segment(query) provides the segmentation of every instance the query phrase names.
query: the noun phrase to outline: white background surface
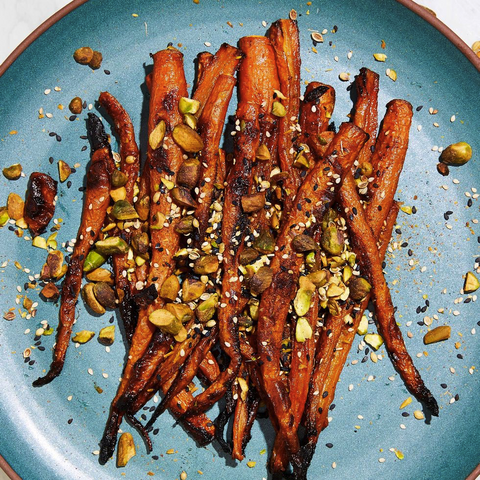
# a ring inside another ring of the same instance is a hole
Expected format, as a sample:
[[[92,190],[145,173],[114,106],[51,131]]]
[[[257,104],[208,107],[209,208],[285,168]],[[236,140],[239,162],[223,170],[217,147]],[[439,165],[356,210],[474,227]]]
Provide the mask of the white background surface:
[[[19,44],[43,22],[61,8],[70,2],[67,0],[0,0],[0,65]],[[471,47],[474,42],[480,39],[480,0],[421,0],[419,3],[430,8],[436,12],[438,18],[447,25]],[[6,476],[0,469],[0,480],[8,480]]]

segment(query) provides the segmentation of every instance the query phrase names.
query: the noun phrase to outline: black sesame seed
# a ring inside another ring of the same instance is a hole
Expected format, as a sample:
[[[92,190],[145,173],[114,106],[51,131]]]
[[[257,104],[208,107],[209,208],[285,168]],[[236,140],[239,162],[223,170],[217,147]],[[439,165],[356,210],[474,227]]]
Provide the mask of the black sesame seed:
[[[73,418],[71,418],[66,422],[70,425],[73,421]]]
[[[111,72],[109,70],[105,69],[104,72],[106,75],[110,75]]]
[[[421,106],[416,107],[416,111],[418,112],[422,110],[423,106],[424,105],[419,105]]]
[[[412,256],[413,254],[413,252],[410,248],[407,253],[409,255],[407,256]]]
[[[368,355],[370,351],[370,348],[368,347],[364,349],[366,350],[364,351],[365,355]]]
[[[416,310],[416,312],[418,315],[421,311],[421,307],[419,305]]]
[[[459,359],[463,359],[463,355],[461,354],[457,354],[457,358]]]
[[[53,157],[49,157],[49,163],[52,164],[53,164],[54,160],[54,158]]]
[[[465,303],[470,303],[472,299],[470,298],[472,297],[469,297],[465,299],[464,302]]]
[[[403,242],[401,245],[402,248],[404,248],[408,246],[408,242]]]
[[[446,211],[443,216],[444,216],[444,219],[448,221],[449,220],[449,216]]]
[[[456,402],[457,401],[459,400],[459,394],[456,394],[454,398],[455,398]]]
[[[473,205],[473,200],[470,198],[467,203],[467,206],[470,207]]]
[[[62,140],[61,136],[57,134],[56,133],[56,138],[57,142],[61,142]]]
[[[157,460],[160,458],[156,455],[152,455],[151,459],[152,458],[153,460]]]
[[[31,366],[35,364],[35,360],[31,360],[27,363]]]
[[[440,385],[443,389],[447,389],[447,384],[445,383],[441,383]]]
[[[76,115],[72,115],[69,117],[69,121],[75,121],[77,117]]]
[[[80,136],[79,138],[83,140],[87,140],[88,138],[88,136],[86,135],[80,135]],[[85,104],[87,103],[85,102],[84,102]],[[86,108],[86,107],[87,106],[83,107]]]
[[[38,346],[38,350],[40,351],[44,351],[45,349],[45,347],[43,346]]]
[[[318,411],[321,415],[323,411],[323,409],[324,408],[320,407],[319,406]]]
[[[49,136],[52,137],[56,136],[56,133],[52,131],[53,132],[49,132]]]
[[[402,416],[404,417],[408,417],[411,415],[407,412],[402,412]]]
[[[336,405],[333,403],[332,403],[329,408],[330,411],[333,411],[335,409]]]
[[[412,214],[416,214],[417,212],[417,210],[415,206],[412,206]]]
[[[69,180],[67,183],[67,188],[71,188],[72,184],[71,180],[70,182]]]
[[[328,391],[324,391],[322,394],[322,398],[326,398],[328,395]]]
[[[82,152],[86,150],[87,150],[87,146],[84,145],[81,149]]]
[[[367,362],[368,358],[367,356],[364,356],[361,361],[361,363],[363,363]]]
[[[152,433],[154,434],[152,435],[157,435],[159,433],[159,429],[157,428],[155,428]]]
[[[332,448],[333,446],[333,444],[331,443],[326,443],[326,447],[328,448]]]

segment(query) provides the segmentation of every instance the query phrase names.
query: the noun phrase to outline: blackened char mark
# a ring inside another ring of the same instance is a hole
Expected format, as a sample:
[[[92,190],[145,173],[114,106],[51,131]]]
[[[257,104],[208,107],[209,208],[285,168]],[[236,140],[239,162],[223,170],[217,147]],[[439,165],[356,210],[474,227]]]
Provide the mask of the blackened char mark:
[[[100,119],[96,115],[92,113],[88,113],[87,126],[87,132],[90,139],[92,149],[92,153],[100,149],[105,148],[111,148],[108,140],[108,136],[105,131],[104,127]]]
[[[312,103],[314,102],[318,104],[320,97],[329,90],[329,87],[325,85],[320,85],[309,92],[305,97],[304,101],[307,103]]]

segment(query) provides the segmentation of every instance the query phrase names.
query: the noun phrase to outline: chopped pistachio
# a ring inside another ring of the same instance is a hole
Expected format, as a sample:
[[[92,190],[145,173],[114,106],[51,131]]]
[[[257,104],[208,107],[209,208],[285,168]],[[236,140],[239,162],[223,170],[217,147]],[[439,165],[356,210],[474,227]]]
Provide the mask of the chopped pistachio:
[[[295,334],[296,341],[302,343],[311,338],[313,334],[313,331],[308,321],[305,317],[300,317],[297,321],[296,327]]]
[[[18,194],[14,193],[10,193],[7,200],[7,209],[9,217],[14,220],[20,220],[24,215],[24,202],[22,198]]]
[[[174,302],[177,297],[180,290],[180,284],[177,275],[171,275],[164,281],[160,289],[159,293],[160,297],[161,297],[172,302]]]
[[[368,177],[372,175],[373,171],[373,167],[371,163],[367,161],[361,164],[359,168],[360,168],[361,174]]]
[[[194,130],[196,130],[198,121],[195,115],[189,113],[185,113],[187,114],[184,114],[183,120],[186,125]]]
[[[46,239],[40,236],[37,236],[32,239],[32,245],[35,247],[47,250],[47,243]]]
[[[94,336],[96,332],[85,330],[81,330],[83,331],[78,332],[73,336],[72,341],[77,343],[84,344],[91,340]]]
[[[386,76],[388,76],[391,80],[395,82],[397,79],[397,72],[393,69],[387,68],[386,71]]]
[[[95,247],[97,252],[104,256],[113,255],[127,252],[129,248],[127,243],[120,237],[114,236],[96,242]]]
[[[103,255],[95,250],[91,250],[87,255],[84,261],[83,269],[85,273],[90,272],[94,270],[104,264],[106,260],[107,255]]]
[[[3,175],[9,180],[15,180],[19,179],[22,173],[22,165],[17,163],[12,165],[8,167],[3,168]]]
[[[182,285],[182,298],[183,302],[188,303],[197,299],[204,293],[206,286],[203,282],[190,277],[185,279]]]
[[[351,269],[350,265],[345,265],[342,272],[342,280],[345,285],[349,281],[353,274],[352,267]]]
[[[152,230],[160,230],[164,228],[164,225],[166,221],[166,218],[164,214],[160,212],[158,212],[153,215],[152,221],[150,224],[149,228]]]
[[[278,101],[274,101],[272,107],[272,111],[271,113],[275,116],[280,117],[284,117],[287,113],[287,112],[284,105],[280,102]]]
[[[112,174],[111,177],[111,181],[112,187],[117,188],[122,187],[127,183],[128,179],[127,175],[123,172],[117,169],[115,169]]]
[[[0,207],[0,228],[4,226],[7,223],[10,218],[8,214],[7,207]]]
[[[474,273],[469,271],[466,275],[463,289],[465,293],[470,293],[474,292],[480,287],[480,283],[476,276],[475,277]]]
[[[144,255],[148,253],[150,240],[148,235],[146,232],[138,231],[133,233],[131,237],[131,245],[135,252],[140,255]]]
[[[164,120],[161,120],[152,131],[149,136],[149,144],[152,150],[154,150],[158,149],[161,145],[163,141],[166,131],[166,124]]]
[[[178,124],[174,129],[172,133],[173,138],[176,143],[186,152],[190,153],[194,153],[198,152],[203,149],[204,145],[202,140],[199,134],[194,130],[190,127],[184,124]]]
[[[305,234],[301,234],[294,237],[292,241],[292,246],[295,251],[300,252],[305,252],[319,249],[318,246],[313,238]]]
[[[446,340],[450,338],[451,332],[451,326],[439,326],[426,333],[423,340],[425,344],[429,344],[438,342]]]
[[[198,183],[200,178],[201,169],[201,165],[198,159],[193,158],[189,158],[183,162],[177,174],[176,180],[178,185],[191,189],[195,187]]]
[[[179,103],[179,109],[180,113],[185,114],[187,113],[192,114],[196,114],[200,107],[200,102],[197,100],[192,99],[185,97],[181,97]]]
[[[257,160],[264,161],[270,160],[271,156],[267,146],[268,145],[262,144],[257,148],[256,154],[255,155]]]
[[[194,314],[191,308],[187,305],[183,304],[167,303],[164,308],[167,310],[179,319],[183,324],[189,321],[193,318]]]
[[[163,331],[170,334],[175,335],[179,333],[183,326],[180,320],[174,315],[165,309],[158,309],[149,314],[149,321]]]
[[[368,330],[368,320],[366,316],[367,315],[362,315],[362,317],[359,324],[357,329],[357,333],[362,336],[366,334]]]
[[[255,249],[251,248],[246,248],[240,253],[239,258],[240,265],[245,265],[249,264],[253,262],[259,257],[259,253]]]
[[[275,248],[275,241],[272,234],[268,228],[261,230],[260,235],[256,237],[253,243],[253,247],[262,254],[266,254],[273,253]]]
[[[189,208],[196,208],[197,204],[193,198],[190,192],[187,188],[181,187],[175,187],[171,192],[172,200],[178,205],[182,207]]]
[[[307,157],[305,156],[303,150],[296,155],[296,156],[294,160],[293,166],[297,168],[303,168],[307,169],[310,168],[310,163]]]
[[[216,309],[218,302],[219,297],[218,294],[212,294],[210,297],[199,304],[196,310],[196,314],[197,318],[201,323],[205,323],[212,319],[215,314]]]
[[[440,156],[440,162],[441,162],[449,166],[461,166],[467,163],[471,159],[472,155],[472,148],[468,143],[464,142],[457,142],[459,143],[452,144],[443,150]]]
[[[339,255],[343,250],[344,242],[344,238],[342,232],[337,229],[335,225],[329,225],[323,232],[321,238],[321,245],[324,250],[328,253],[334,255]]]
[[[82,289],[82,296],[86,304],[90,307],[92,311],[100,315],[105,313],[105,308],[99,302],[96,297],[94,293],[94,285],[96,284],[90,283],[86,283]]]
[[[114,283],[112,272],[106,269],[102,268],[99,267],[88,273],[87,273],[86,277],[89,281],[96,282],[104,282],[110,284],[108,285],[113,285]]]
[[[48,282],[42,289],[40,293],[41,296],[47,300],[55,302],[57,301],[60,295],[60,293],[58,289],[54,283],[50,282]]]
[[[185,341],[188,335],[188,332],[185,327],[182,326],[179,332],[175,335],[174,336],[175,341],[180,343]]]
[[[328,209],[323,218],[321,228],[322,226],[322,231],[325,231],[336,219],[338,215],[335,209],[329,208],[331,209]]]
[[[135,208],[140,219],[140,220],[145,221],[148,219],[150,208],[150,195],[146,195],[142,197],[135,203]]]
[[[138,218],[137,212],[133,206],[126,200],[117,200],[114,205],[111,212],[112,216],[118,220],[132,220]]]
[[[127,192],[125,187],[122,186],[122,187],[111,189],[110,194],[111,197],[114,202],[123,201],[126,199]],[[132,206],[133,211],[134,211],[136,216],[138,217],[138,216],[136,212]]]
[[[383,343],[383,338],[378,334],[373,333],[375,334],[366,334],[364,338],[364,341],[369,345],[376,350],[378,350]]]
[[[325,285],[328,280],[329,276],[329,272],[326,270],[318,270],[311,273],[307,276],[308,280],[313,283],[316,287],[321,287]]]
[[[251,298],[248,303],[248,310],[251,318],[256,321],[259,317],[259,300],[254,298]]]
[[[194,229],[193,224],[194,217],[190,215],[189,215],[180,219],[179,221],[174,228],[176,232],[185,235],[192,233]]]
[[[358,276],[352,276],[349,283],[350,293],[351,298],[357,301],[359,301],[366,297],[372,288],[369,282],[365,278]]]
[[[314,284],[306,277],[300,277],[300,288],[298,289],[293,303],[296,314],[300,317],[303,317],[308,311],[310,309],[312,296],[316,288]]]
[[[252,294],[256,296],[264,292],[270,285],[272,281],[273,275],[271,268],[264,266],[257,271],[249,281],[249,287]]]
[[[219,268],[219,263],[218,259],[216,255],[208,255],[199,257],[194,263],[194,273],[201,275],[208,275],[216,272]]]
[[[58,163],[59,179],[61,183],[65,182],[69,177],[72,173],[71,168],[67,163],[62,160],[59,160]]]
[[[117,460],[117,467],[122,467],[126,466],[130,459],[136,455],[136,451],[133,436],[128,432],[124,432],[121,436],[118,443]]]
[[[62,252],[58,250],[54,250],[49,253],[46,260],[46,265],[48,266],[50,277],[55,278],[60,278],[63,273],[63,266],[64,256]]]
[[[258,211],[262,209],[265,205],[265,192],[258,192],[253,194],[249,194],[242,196],[241,200],[243,211],[246,213],[253,213]]]
[[[98,336],[98,341],[103,344],[109,346],[113,344],[115,339],[115,325],[111,325],[101,329]]]
[[[94,284],[93,291],[96,298],[99,303],[104,307],[110,309],[115,309],[116,305],[116,301],[114,292],[111,286],[106,282],[98,282]]]

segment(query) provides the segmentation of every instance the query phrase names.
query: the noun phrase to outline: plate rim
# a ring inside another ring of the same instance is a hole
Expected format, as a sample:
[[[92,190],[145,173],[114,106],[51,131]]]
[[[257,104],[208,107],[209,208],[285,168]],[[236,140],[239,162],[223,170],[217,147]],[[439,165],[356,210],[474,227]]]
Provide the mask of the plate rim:
[[[450,28],[437,18],[435,14],[426,7],[416,3],[412,0],[393,0],[409,9],[435,28],[449,40],[469,61],[480,73],[480,59],[466,43],[454,32]],[[8,69],[29,46],[51,27],[75,9],[88,2],[90,0],[73,0],[55,13],[46,20],[19,44],[0,66],[0,78]],[[1,454],[0,455],[0,467],[10,480],[22,480]],[[479,464],[465,480],[474,480],[480,477],[480,464]]]

